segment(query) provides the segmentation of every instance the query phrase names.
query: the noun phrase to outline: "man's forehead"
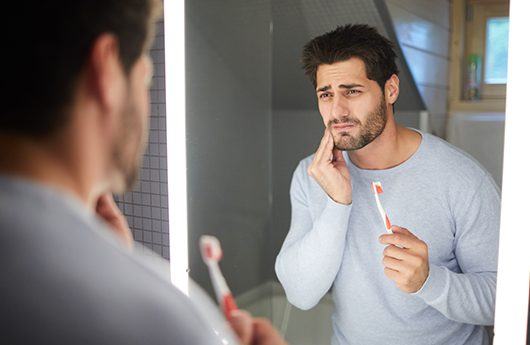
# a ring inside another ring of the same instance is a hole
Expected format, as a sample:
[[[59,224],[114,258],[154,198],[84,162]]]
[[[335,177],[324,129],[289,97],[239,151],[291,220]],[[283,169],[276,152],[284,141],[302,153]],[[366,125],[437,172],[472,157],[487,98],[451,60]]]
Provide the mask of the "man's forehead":
[[[366,73],[364,62],[358,58],[351,58],[351,59],[330,64],[323,64],[318,67],[316,75],[317,88],[319,88],[339,82],[341,83],[352,84],[356,83],[359,84],[365,83],[368,79]]]

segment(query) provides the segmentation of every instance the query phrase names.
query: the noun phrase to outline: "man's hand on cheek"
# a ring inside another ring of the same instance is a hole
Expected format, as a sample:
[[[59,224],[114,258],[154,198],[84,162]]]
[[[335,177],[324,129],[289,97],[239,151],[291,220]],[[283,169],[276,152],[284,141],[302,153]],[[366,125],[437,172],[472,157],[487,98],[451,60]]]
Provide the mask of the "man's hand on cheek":
[[[127,248],[133,248],[133,239],[131,231],[128,225],[127,221],[119,209],[113,199],[112,194],[108,193],[100,196],[96,203],[96,213],[108,224],[110,228],[123,242]]]
[[[421,289],[429,274],[428,245],[406,229],[401,227],[393,226],[392,228],[393,234],[387,234],[380,236],[380,243],[389,245],[384,250],[383,262],[385,275],[396,283],[397,287],[403,291],[409,293],[414,293]]]
[[[332,135],[329,129],[326,129],[318,149],[315,154],[312,162],[308,169],[308,174],[316,181],[332,200],[339,203],[347,205],[351,204],[352,200],[352,189],[350,179],[350,174],[346,165],[342,152],[334,148],[334,143]]]

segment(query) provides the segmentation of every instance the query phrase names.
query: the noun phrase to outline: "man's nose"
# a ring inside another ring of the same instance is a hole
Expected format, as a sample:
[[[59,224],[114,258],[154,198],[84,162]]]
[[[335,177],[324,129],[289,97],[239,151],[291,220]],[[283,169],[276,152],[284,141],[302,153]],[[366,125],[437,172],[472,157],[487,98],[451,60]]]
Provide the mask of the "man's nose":
[[[339,119],[341,119],[350,115],[346,100],[342,97],[339,95],[335,97],[334,97],[332,106],[331,113],[332,120]]]

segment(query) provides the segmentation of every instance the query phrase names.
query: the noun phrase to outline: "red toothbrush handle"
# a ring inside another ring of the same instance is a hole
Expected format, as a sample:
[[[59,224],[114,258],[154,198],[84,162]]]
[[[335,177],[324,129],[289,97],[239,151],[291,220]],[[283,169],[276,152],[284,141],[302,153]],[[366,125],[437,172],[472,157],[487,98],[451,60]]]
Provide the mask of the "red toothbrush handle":
[[[238,310],[238,308],[235,302],[235,300],[231,294],[229,294],[224,296],[223,301],[223,311],[227,319],[230,319],[230,316],[233,311]]]

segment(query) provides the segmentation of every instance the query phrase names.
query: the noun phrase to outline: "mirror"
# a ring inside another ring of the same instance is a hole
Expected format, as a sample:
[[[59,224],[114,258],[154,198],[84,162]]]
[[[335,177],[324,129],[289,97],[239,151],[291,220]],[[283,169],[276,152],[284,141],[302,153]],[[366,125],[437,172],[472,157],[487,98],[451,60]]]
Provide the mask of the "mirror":
[[[201,257],[198,245],[200,235],[209,234],[219,238],[224,254],[220,266],[240,307],[270,319],[291,344],[327,344],[333,335],[332,314],[338,310],[331,293],[325,294],[314,308],[302,310],[288,303],[284,288],[275,271],[275,262],[291,226],[291,204],[289,193],[292,176],[299,162],[316,151],[324,129],[313,86],[302,70],[300,61],[302,48],[311,39],[347,23],[364,23],[374,27],[395,44],[400,83],[399,96],[394,109],[397,122],[404,126],[420,130],[446,140],[479,162],[500,187],[502,180],[504,129],[504,103],[502,85],[487,85],[481,78],[484,70],[473,80],[470,55],[479,55],[488,60],[488,18],[505,16],[506,1],[498,1],[494,13],[483,9],[485,1],[424,2],[399,0],[341,2],[293,1],[187,1],[185,16],[186,88],[187,208],[189,276],[214,296],[208,272]],[[477,9],[476,22],[470,22],[465,9]],[[481,35],[470,34],[482,21],[485,26]],[[477,36],[482,43],[456,44]],[[470,87],[476,87],[480,96],[476,99],[470,98]],[[366,204],[378,215],[373,197]],[[424,205],[421,200],[414,205],[419,209]],[[388,203],[386,189],[382,204]],[[396,209],[387,210],[392,219]],[[424,236],[428,243],[434,241],[432,237]],[[493,336],[491,327],[487,336]]]
[[[270,318],[292,344],[329,344],[333,332],[331,315],[338,308],[333,303],[333,294],[326,294],[314,308],[305,312],[287,302],[284,290],[274,269],[276,259],[291,225],[291,205],[289,191],[293,172],[301,160],[315,152],[322,137],[323,127],[313,86],[303,72],[300,61],[302,48],[310,39],[333,29],[338,25],[358,22],[368,24],[396,43],[400,84],[399,98],[395,106],[396,119],[401,124],[448,140],[477,159],[493,176],[497,184],[501,183],[504,122],[503,103],[496,113],[472,110],[469,101],[463,98],[465,82],[459,83],[456,99],[451,95],[456,87],[451,85],[451,8],[449,2],[389,1],[322,2],[314,1],[190,1],[186,3],[186,96],[189,246],[190,276],[213,295],[210,279],[197,245],[201,235],[210,234],[219,238],[225,255],[219,264],[241,308],[249,309],[253,314]]]

